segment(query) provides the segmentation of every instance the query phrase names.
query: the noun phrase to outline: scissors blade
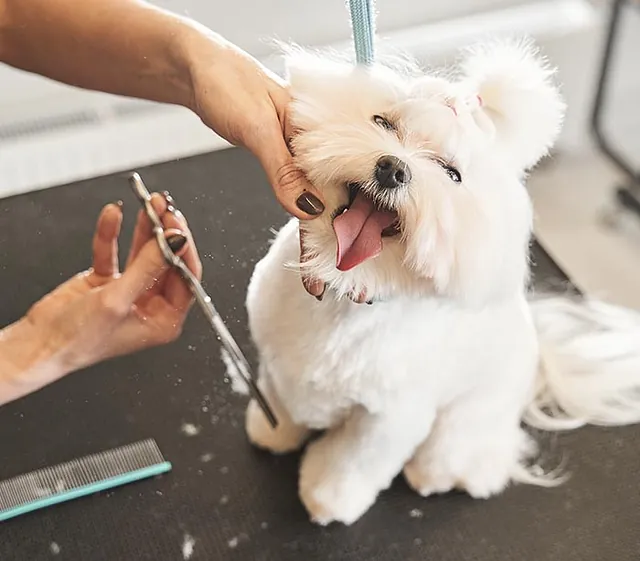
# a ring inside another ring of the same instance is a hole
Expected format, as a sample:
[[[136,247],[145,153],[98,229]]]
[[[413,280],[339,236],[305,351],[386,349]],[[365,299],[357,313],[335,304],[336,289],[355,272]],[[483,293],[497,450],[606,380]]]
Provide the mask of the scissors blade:
[[[273,428],[277,428],[278,422],[272,408],[258,386],[251,372],[251,368],[246,358],[216,309],[211,298],[204,289],[199,281],[180,257],[176,256],[169,247],[164,236],[164,227],[151,202],[151,196],[139,174],[135,172],[129,178],[131,187],[153,225],[156,238],[164,257],[171,265],[177,269],[190,289],[200,307],[221,343],[229,355],[237,371],[241,376],[264,413]]]

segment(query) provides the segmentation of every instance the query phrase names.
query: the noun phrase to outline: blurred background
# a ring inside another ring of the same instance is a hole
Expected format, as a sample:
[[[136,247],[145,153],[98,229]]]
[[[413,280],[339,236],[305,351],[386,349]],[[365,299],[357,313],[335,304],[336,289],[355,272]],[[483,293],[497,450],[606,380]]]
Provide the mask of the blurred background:
[[[640,216],[615,206],[615,190],[629,180],[595,145],[590,125],[612,3],[608,0],[456,0],[445,2],[406,0],[377,0],[380,48],[383,42],[410,52],[428,66],[453,62],[460,47],[486,36],[513,34],[532,35],[558,70],[569,109],[566,125],[555,155],[532,173],[529,184],[536,207],[536,233],[546,248],[581,288],[610,300],[640,308]],[[0,66],[0,198],[227,147],[186,110],[82,91]],[[189,16],[218,31],[278,72],[283,70],[269,43],[272,38],[290,40],[309,46],[351,48],[349,19],[344,0],[233,0],[155,0],[155,4]],[[632,166],[640,166],[640,75],[637,58],[640,54],[640,1],[627,0],[621,15],[600,119],[608,140]]]

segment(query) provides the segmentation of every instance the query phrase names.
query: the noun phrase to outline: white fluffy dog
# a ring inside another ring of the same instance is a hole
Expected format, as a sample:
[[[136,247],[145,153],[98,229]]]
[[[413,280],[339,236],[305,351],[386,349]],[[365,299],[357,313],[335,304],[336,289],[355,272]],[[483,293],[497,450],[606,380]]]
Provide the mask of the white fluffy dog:
[[[636,313],[592,302],[575,303],[565,299],[527,301],[528,253],[532,227],[532,205],[522,182],[526,171],[548,152],[562,124],[564,105],[552,80],[553,73],[527,43],[493,43],[470,50],[456,77],[449,79],[382,64],[366,69],[294,49],[287,57],[293,101],[291,119],[296,131],[293,148],[298,165],[323,193],[328,207],[323,217],[302,226],[293,219],[278,234],[266,257],[257,265],[246,297],[251,331],[260,356],[260,385],[278,413],[280,425],[273,431],[253,401],[247,411],[247,433],[254,444],[280,454],[301,448],[313,430],[327,431],[309,446],[301,463],[299,492],[312,519],[322,525],[335,521],[350,524],[359,518],[402,470],[410,486],[423,496],[462,488],[474,497],[488,497],[503,490],[511,480],[552,485],[556,480],[526,467],[535,450],[521,422],[551,430],[576,427],[586,423],[623,424],[640,420],[640,322]],[[325,281],[328,288],[322,302],[306,294],[299,277],[299,227],[305,228],[308,274]],[[372,305],[357,305],[346,296],[363,293]]]

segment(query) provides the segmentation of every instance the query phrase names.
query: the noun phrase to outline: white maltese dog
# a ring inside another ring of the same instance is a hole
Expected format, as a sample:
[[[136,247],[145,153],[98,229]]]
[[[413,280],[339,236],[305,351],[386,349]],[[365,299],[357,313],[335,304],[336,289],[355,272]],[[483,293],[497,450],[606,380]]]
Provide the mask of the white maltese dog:
[[[273,431],[254,401],[247,410],[247,432],[253,444],[279,454],[300,449],[313,431],[326,431],[308,447],[300,465],[299,495],[315,523],[356,521],[402,470],[410,486],[423,496],[458,488],[482,499],[500,492],[512,481],[552,485],[560,479],[554,474],[542,474],[531,463],[535,448],[522,423],[549,430],[573,428],[586,424],[625,424],[640,420],[640,320],[637,313],[594,302],[573,302],[567,299],[530,300],[527,295],[533,208],[523,182],[526,171],[548,152],[560,129],[565,105],[552,81],[553,73],[528,43],[497,42],[469,50],[457,76],[447,79],[399,66],[379,64],[367,69],[295,49],[288,53],[288,71],[293,99],[291,119],[296,132],[292,147],[298,165],[324,194],[327,210],[322,217],[303,225],[292,219],[279,233],[267,254],[256,267],[247,296],[250,329],[261,359],[259,384],[276,411],[281,425]],[[306,273],[327,283],[322,302],[306,294],[299,277],[299,228],[305,229]],[[364,295],[371,305],[353,303],[348,295]]]

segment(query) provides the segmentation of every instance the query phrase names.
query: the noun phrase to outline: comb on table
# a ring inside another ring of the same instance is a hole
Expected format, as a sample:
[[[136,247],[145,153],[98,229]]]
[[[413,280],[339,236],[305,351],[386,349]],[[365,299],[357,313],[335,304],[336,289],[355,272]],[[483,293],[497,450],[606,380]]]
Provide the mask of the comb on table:
[[[0,482],[0,522],[5,520],[40,509],[154,476],[170,471],[173,467],[165,460],[153,438],[128,445],[17,476]]]

